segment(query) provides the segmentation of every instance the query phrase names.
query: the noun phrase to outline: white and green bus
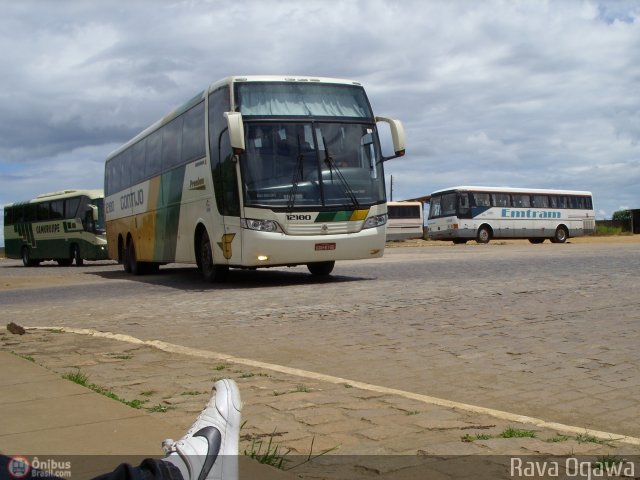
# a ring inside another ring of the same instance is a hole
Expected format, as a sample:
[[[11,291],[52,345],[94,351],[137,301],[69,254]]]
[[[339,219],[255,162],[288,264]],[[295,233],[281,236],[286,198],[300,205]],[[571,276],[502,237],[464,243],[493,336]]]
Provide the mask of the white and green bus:
[[[153,271],[165,263],[196,263],[207,281],[223,281],[230,267],[247,268],[306,265],[312,274],[329,275],[336,260],[376,258],[383,255],[387,214],[383,162],[404,154],[404,130],[399,121],[374,115],[362,85],[350,80],[302,77],[251,76],[229,77],[214,83],[111,154],[105,163],[106,225],[110,256],[123,264],[125,270],[137,274]],[[389,125],[385,133],[393,147],[391,154],[383,157],[377,127],[379,121]]]
[[[4,205],[4,225],[5,255],[9,258],[22,259],[24,266],[38,266],[42,261],[55,260],[60,266],[70,266],[74,261],[77,266],[82,265],[84,260],[103,260],[108,258],[104,221],[104,195],[102,190],[66,190],[41,195],[31,200]]]
[[[473,238],[479,243],[487,243],[493,238],[518,239],[527,239],[532,243],[542,243],[547,239],[554,243],[564,243],[569,238],[595,233],[595,217],[591,192],[585,191],[538,189],[476,186],[460,186],[437,191],[431,195],[430,208],[427,225],[429,237],[434,240],[449,240],[455,243],[465,243]]]

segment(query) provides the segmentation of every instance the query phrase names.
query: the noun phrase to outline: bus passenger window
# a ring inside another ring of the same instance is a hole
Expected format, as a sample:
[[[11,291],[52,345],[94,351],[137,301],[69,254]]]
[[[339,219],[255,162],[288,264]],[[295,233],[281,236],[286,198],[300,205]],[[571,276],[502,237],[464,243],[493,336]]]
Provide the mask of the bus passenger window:
[[[492,194],[493,206],[498,207],[506,207],[510,206],[510,198],[509,194],[501,194],[495,193],[497,194]]]
[[[490,195],[489,193],[474,193],[473,192],[472,197],[474,204],[473,206],[480,207],[489,207],[491,206],[491,202]]]
[[[459,214],[462,215],[466,215],[469,211],[469,195],[466,193],[459,193],[458,204],[459,210]]]

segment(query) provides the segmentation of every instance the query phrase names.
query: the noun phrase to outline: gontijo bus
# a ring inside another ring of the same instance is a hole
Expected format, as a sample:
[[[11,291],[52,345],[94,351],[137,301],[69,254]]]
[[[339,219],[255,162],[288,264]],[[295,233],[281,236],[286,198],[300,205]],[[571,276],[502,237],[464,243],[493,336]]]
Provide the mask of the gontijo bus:
[[[388,219],[386,236],[387,240],[397,240],[423,238],[424,230],[423,226],[424,222],[423,209],[423,204],[419,201],[399,201],[397,202],[387,202]]]
[[[461,186],[437,191],[431,195],[430,208],[427,225],[430,239],[439,240],[450,240],[456,243],[464,243],[470,239],[474,239],[480,243],[487,243],[493,238],[526,238],[532,243],[542,243],[547,238],[556,243],[564,243],[568,238],[594,233],[595,229],[595,217],[591,193],[587,191]]]
[[[264,267],[306,264],[312,274],[329,275],[336,260],[374,258],[383,254],[387,216],[383,162],[404,154],[404,132],[400,121],[374,116],[362,85],[354,81],[326,78],[253,76],[229,77],[215,83],[119,148],[106,160],[105,175],[107,235],[111,257],[123,263],[125,270],[138,274],[157,269],[158,265],[173,262],[196,262],[206,281],[222,281],[230,267]],[[382,156],[377,122],[388,123],[394,154]]]
[[[102,190],[64,190],[57,192],[42,194],[31,200],[9,204],[4,207],[4,225],[5,253],[8,258],[22,258],[24,266],[36,266],[46,260],[56,260],[59,265],[68,266],[75,262],[79,266],[83,264],[83,260],[107,260],[107,249],[104,225],[104,211],[103,207],[104,195]]]

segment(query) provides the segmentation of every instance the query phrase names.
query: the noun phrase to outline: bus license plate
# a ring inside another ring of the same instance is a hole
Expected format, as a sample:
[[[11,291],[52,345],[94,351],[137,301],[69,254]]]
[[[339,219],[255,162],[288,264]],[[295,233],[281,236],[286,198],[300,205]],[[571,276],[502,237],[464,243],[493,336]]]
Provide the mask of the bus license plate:
[[[318,251],[335,250],[336,248],[336,243],[316,243],[315,246],[315,250]]]

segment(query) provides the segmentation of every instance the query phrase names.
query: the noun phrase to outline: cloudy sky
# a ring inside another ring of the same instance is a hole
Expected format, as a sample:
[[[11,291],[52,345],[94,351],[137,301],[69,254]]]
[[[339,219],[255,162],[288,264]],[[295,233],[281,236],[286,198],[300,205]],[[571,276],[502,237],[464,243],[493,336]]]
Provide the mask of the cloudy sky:
[[[407,131],[407,156],[386,163],[386,176],[393,175],[395,200],[423,195],[440,188],[463,184],[580,189],[593,191],[598,218],[609,218],[616,209],[640,206],[640,1],[520,1],[350,0],[121,1],[20,1],[0,4],[0,205],[62,188],[101,188],[104,159],[110,152],[213,81],[232,74],[291,74],[350,78],[364,83],[376,114],[401,118]]]

